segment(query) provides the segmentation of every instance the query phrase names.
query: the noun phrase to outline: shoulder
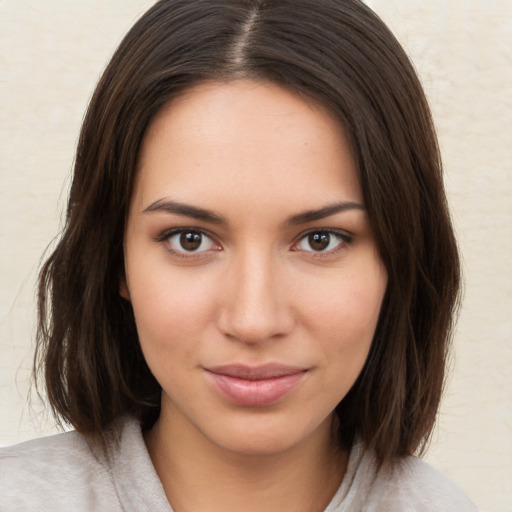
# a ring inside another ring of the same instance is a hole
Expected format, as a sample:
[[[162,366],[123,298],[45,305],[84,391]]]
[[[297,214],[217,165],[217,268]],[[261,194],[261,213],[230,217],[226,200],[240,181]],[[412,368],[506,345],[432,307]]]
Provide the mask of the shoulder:
[[[14,446],[0,449],[0,480],[1,484],[0,507],[1,511],[20,510],[89,510],[91,503],[101,496],[102,500],[110,497],[114,498],[112,480],[105,462],[98,456],[99,452],[85,437],[76,432],[68,432],[43,438],[31,440]],[[101,510],[116,510],[107,506]]]
[[[378,472],[375,485],[379,500],[384,510],[397,510],[396,506],[401,506],[400,510],[423,512],[476,512],[478,509],[458,485],[442,473],[426,462],[415,457],[408,457],[403,459],[392,468],[385,468]]]
[[[362,443],[356,443],[351,451],[347,471],[340,488],[326,512],[348,512],[353,510],[368,512],[477,512],[477,508],[462,490],[454,482],[427,463],[415,457],[408,457],[401,459],[394,464],[379,466],[375,454],[371,451],[366,449]]]
[[[44,437],[30,440],[11,446],[0,449],[0,457],[1,465],[0,467],[3,471],[7,465],[30,465],[33,469],[40,465],[47,465],[48,462],[53,461],[65,462],[72,464],[78,461],[82,462],[83,458],[89,458],[91,455],[90,449],[82,436],[74,431]]]

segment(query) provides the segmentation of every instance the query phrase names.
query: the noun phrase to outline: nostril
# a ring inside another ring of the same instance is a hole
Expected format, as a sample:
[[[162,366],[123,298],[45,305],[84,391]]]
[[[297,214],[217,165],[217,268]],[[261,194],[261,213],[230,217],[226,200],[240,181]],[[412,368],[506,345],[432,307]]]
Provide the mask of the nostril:
[[[226,337],[245,343],[252,344],[283,338],[293,330],[294,321],[292,313],[283,300],[271,299],[256,301],[240,300],[240,298],[224,305],[220,314],[218,323],[221,330]]]

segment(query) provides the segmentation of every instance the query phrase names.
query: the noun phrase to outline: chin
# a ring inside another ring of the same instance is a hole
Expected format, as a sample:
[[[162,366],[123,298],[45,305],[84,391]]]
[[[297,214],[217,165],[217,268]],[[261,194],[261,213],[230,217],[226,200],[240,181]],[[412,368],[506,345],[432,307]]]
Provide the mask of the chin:
[[[331,421],[330,416],[319,425],[313,426],[306,422],[302,427],[296,422],[285,421],[281,422],[266,417],[245,418],[246,421],[237,422],[230,425],[220,425],[215,429],[201,432],[209,441],[227,452],[240,455],[255,456],[268,456],[275,455],[292,450],[296,447],[302,446],[318,439],[324,439],[325,430],[331,428]]]

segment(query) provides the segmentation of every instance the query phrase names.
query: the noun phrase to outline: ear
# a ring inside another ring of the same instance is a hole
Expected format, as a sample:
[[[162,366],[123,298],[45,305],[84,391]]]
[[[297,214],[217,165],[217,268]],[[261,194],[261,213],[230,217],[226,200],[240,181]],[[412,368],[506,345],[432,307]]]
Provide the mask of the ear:
[[[126,278],[122,277],[121,279],[120,277],[119,288],[119,292],[121,296],[122,297],[128,301],[131,301],[130,293],[126,282]]]

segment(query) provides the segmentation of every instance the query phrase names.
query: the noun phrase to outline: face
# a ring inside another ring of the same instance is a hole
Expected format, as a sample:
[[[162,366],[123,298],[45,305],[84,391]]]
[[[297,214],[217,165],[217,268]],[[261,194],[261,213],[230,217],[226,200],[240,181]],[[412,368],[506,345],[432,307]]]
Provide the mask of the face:
[[[176,438],[196,439],[233,452],[259,454],[283,451],[319,435],[328,435],[335,406],[347,394],[363,367],[371,345],[387,281],[386,273],[377,253],[350,148],[338,122],[321,107],[273,84],[238,81],[200,84],[173,101],[153,120],[143,142],[125,236],[126,279],[121,285],[121,294],[132,303],[143,354],[163,390],[161,418]]]

